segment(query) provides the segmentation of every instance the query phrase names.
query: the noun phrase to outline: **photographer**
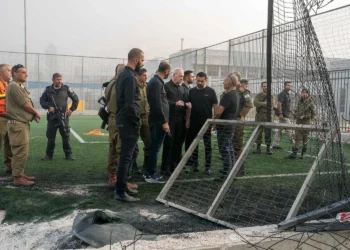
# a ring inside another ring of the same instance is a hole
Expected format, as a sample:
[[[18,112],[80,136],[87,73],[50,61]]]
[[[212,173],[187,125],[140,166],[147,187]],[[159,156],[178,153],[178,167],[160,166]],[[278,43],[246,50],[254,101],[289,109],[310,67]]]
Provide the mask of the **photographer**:
[[[40,103],[43,109],[48,109],[47,120],[47,128],[46,135],[48,139],[46,154],[41,160],[46,161],[52,160],[54,152],[57,129],[58,128],[61,135],[63,144],[63,148],[65,155],[65,160],[73,160],[69,137],[69,118],[74,110],[75,111],[78,105],[79,101],[78,96],[66,85],[62,84],[62,75],[58,73],[54,73],[52,78],[53,83],[51,86],[47,86],[45,90],[40,99]],[[67,110],[67,103],[68,97],[72,100],[72,104],[69,110]]]

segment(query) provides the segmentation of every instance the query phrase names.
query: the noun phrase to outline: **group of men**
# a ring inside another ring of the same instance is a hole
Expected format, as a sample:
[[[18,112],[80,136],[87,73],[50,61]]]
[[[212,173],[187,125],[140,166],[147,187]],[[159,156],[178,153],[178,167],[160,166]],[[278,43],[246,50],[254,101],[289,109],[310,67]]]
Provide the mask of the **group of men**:
[[[108,161],[109,185],[116,188],[115,198],[124,201],[138,201],[133,195],[138,193],[138,185],[129,182],[131,174],[135,172],[142,173],[135,162],[139,152],[137,143],[140,136],[144,144],[144,153],[143,170],[145,180],[150,183],[165,183],[163,176],[170,176],[182,158],[183,145],[187,151],[208,119],[239,120],[244,121],[251,108],[256,107],[256,121],[267,122],[267,82],[261,82],[262,92],[256,96],[253,103],[248,86],[248,81],[241,78],[240,72],[233,72],[224,79],[224,90],[218,102],[214,88],[207,86],[207,73],[199,72],[196,76],[196,86],[191,88],[194,82],[194,71],[177,68],[171,73],[171,65],[165,61],[161,62],[154,77],[147,83],[147,71],[144,67],[144,53],[139,49],[134,48],[129,52],[127,65],[121,64],[116,67],[114,78],[106,85],[105,94],[108,113],[109,148]],[[35,108],[24,85],[27,79],[27,72],[23,65],[10,66],[6,64],[0,64],[0,148],[4,143],[4,158],[7,172],[12,173],[15,185],[32,186],[35,181],[34,176],[25,176],[24,171],[29,149],[29,122],[34,121],[39,122],[41,117]],[[53,84],[46,88],[40,99],[41,107],[48,110],[47,117],[48,121],[46,134],[48,141],[45,155],[41,160],[48,161],[53,159],[57,129],[61,133],[66,160],[74,160],[69,140],[69,118],[78,105],[79,100],[76,94],[67,86],[62,83],[62,75],[56,72],[53,76]],[[216,129],[219,150],[223,164],[220,172],[226,174],[240,155],[244,146],[244,126],[218,125],[208,127],[203,136],[205,155],[204,173],[210,175],[212,149],[211,140],[211,131]],[[315,106],[308,94],[308,89],[303,89],[295,114],[292,110],[289,94],[292,82],[285,82],[285,88],[278,96],[277,112],[280,122],[290,123],[291,114],[295,115],[297,124],[310,124],[315,115]],[[294,160],[302,143],[302,158],[307,149],[308,132],[297,132],[292,154],[288,157]],[[257,139],[255,154],[261,154],[262,133],[265,134],[266,153],[271,156],[271,129],[265,128]],[[199,172],[198,149],[197,145],[188,161],[186,171]],[[163,145],[163,151],[160,175],[157,172],[158,154]],[[275,136],[272,148],[279,149],[281,130]],[[68,98],[72,99],[71,108],[66,107]],[[273,105],[271,106],[271,120],[274,116]],[[164,82],[171,74],[171,81]],[[240,174],[244,175],[243,165]]]
[[[41,118],[37,110],[35,109],[29,93],[24,84],[27,80],[28,75],[25,67],[19,64],[12,67],[7,64],[0,64],[0,149],[4,144],[4,160],[6,167],[6,172],[11,173],[14,179],[12,183],[16,186],[31,186],[35,184],[35,177],[25,175],[24,172],[29,150],[29,134],[30,122],[35,120],[38,124]],[[56,72],[53,76],[53,84],[46,88],[40,99],[40,103],[43,108],[48,110],[47,119],[48,121],[46,135],[48,140],[46,154],[42,160],[52,160],[54,151],[56,134],[58,128],[62,137],[64,151],[66,160],[73,160],[69,137],[69,118],[72,113],[77,107],[79,100],[75,93],[67,86],[62,84],[62,75]],[[69,97],[73,100],[71,107],[67,110],[67,100]]]

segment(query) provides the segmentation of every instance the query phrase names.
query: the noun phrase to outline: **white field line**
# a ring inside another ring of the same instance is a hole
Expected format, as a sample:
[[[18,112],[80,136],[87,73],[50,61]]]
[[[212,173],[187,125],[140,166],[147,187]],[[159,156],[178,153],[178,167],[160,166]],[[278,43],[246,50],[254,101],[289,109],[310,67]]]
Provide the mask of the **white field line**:
[[[86,143],[72,128],[70,128],[70,131],[74,136],[80,143]]]

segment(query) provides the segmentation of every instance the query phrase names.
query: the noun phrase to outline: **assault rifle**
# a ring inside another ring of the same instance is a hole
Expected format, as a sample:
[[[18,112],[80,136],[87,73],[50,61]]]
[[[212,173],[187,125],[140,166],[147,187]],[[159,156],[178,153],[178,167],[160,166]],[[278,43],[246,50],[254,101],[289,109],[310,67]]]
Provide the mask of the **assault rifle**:
[[[103,106],[99,108],[98,114],[102,120],[101,129],[105,129],[108,122],[109,113],[108,113],[106,109],[107,105],[107,101],[105,97],[103,95],[97,102]],[[106,129],[107,131],[108,129],[108,128]]]
[[[59,122],[54,125],[57,127],[62,127],[65,135],[66,137],[69,133],[69,127],[67,126],[67,122],[66,113],[62,111],[62,108],[57,105],[55,100],[52,94],[49,96],[51,96],[52,102],[53,102],[55,111],[54,110],[54,115],[50,117],[50,120],[54,120],[57,119],[58,121]]]

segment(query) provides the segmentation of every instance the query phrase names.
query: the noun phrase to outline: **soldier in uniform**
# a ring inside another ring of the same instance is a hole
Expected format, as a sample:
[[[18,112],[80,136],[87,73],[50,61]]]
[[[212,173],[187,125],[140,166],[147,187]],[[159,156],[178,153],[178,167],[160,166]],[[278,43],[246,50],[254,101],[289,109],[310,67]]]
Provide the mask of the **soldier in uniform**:
[[[279,122],[282,123],[291,124],[290,119],[292,113],[293,115],[293,112],[291,108],[291,100],[289,95],[289,91],[290,91],[292,87],[292,83],[289,81],[285,81],[284,84],[284,89],[278,96],[277,111],[278,109]],[[276,134],[275,135],[272,149],[283,149],[280,145],[280,141],[282,134],[282,130],[277,130]],[[291,140],[292,142],[292,134],[290,130],[286,130],[287,135],[290,141]]]
[[[254,105],[256,108],[256,112],[255,121],[263,122],[267,122],[267,82],[265,81],[261,83],[262,92],[256,95],[254,99]],[[265,143],[267,146],[266,150],[266,154],[271,155],[272,155],[271,148],[270,150],[271,140],[271,129],[269,128],[264,128],[264,131],[262,131],[261,132],[258,137],[256,141],[257,147],[255,151],[253,153],[257,154],[261,153],[262,133],[263,132],[265,137]],[[273,121],[273,105],[271,105],[271,121]],[[274,97],[275,96],[271,95],[271,103],[274,103]]]
[[[240,97],[239,106],[238,120],[244,121],[246,116],[250,110],[253,106],[253,102],[250,96],[250,92],[248,88],[248,80],[242,79],[241,81],[241,76],[239,72],[235,72],[233,73],[238,79],[238,84],[237,91]],[[233,144],[235,156],[236,159],[238,159],[244,147],[244,126],[236,126],[234,133],[233,140]],[[240,175],[244,175],[244,168],[242,164]]]
[[[147,94],[146,90],[147,84],[147,69],[143,68],[139,70],[137,78],[138,84],[140,89],[141,103],[140,117],[141,121],[140,135],[142,142],[143,140],[144,146],[143,148],[144,154],[143,169],[145,170],[148,158],[150,147],[151,142],[149,125],[148,121],[149,107],[147,99]],[[136,159],[138,155],[139,150],[137,144],[136,146],[133,158],[133,164],[132,168],[134,173],[137,172],[138,174],[142,174],[141,170],[137,167]]]
[[[31,176],[25,176],[24,171],[28,155],[29,147],[29,123],[33,120],[39,122],[41,117],[39,113],[35,110],[29,94],[30,94],[23,85],[26,81],[28,76],[25,67],[19,64],[12,67],[12,76],[13,80],[8,86],[6,94],[6,111],[8,119],[8,123],[7,126],[11,150],[13,154],[12,161],[12,174],[14,178],[13,184],[19,186],[29,186],[34,185],[35,178]]]
[[[299,124],[310,125],[312,120],[314,119],[316,114],[315,111],[315,105],[312,100],[309,96],[309,92],[308,90],[304,88],[301,93],[301,97],[297,105],[295,112],[296,124]],[[292,154],[288,157],[291,159],[296,159],[297,153],[302,143],[301,159],[303,159],[303,155],[304,155],[307,149],[309,132],[307,131],[296,130],[295,135],[296,136]]]
[[[69,129],[69,118],[74,110],[75,111],[78,105],[79,101],[78,97],[68,86],[63,84],[62,79],[62,75],[58,73],[54,73],[52,78],[53,84],[49,86],[47,86],[44,92],[40,98],[40,104],[42,108],[48,110],[47,117],[47,129],[46,134],[48,141],[46,150],[46,154],[41,160],[45,161],[49,161],[53,159],[57,129],[58,128],[62,138],[63,148],[65,155],[65,160],[74,160],[70,144]],[[56,108],[59,108],[64,114],[66,118],[66,131],[63,126],[59,125],[59,121],[57,117],[59,115]],[[69,97],[72,101],[72,105],[67,111],[67,101]]]
[[[11,79],[11,68],[9,65],[5,64],[0,64],[0,151],[2,147],[3,144],[4,146],[4,161],[6,168],[6,173],[12,173],[11,162],[12,155],[11,148],[9,143],[9,139],[7,129],[7,125],[8,121],[6,115],[6,91],[8,87],[8,84]]]
[[[107,110],[109,114],[108,119],[109,145],[108,162],[108,167],[107,165],[109,179],[108,184],[111,187],[115,187],[117,180],[117,167],[119,163],[119,160],[121,148],[121,141],[119,135],[119,131],[116,122],[117,103],[116,102],[116,88],[115,84],[120,74],[125,68],[126,64],[117,64],[115,71],[115,75],[107,85],[105,89],[105,95],[107,107]],[[136,189],[139,187],[135,184],[128,182],[127,186],[131,189]]]

